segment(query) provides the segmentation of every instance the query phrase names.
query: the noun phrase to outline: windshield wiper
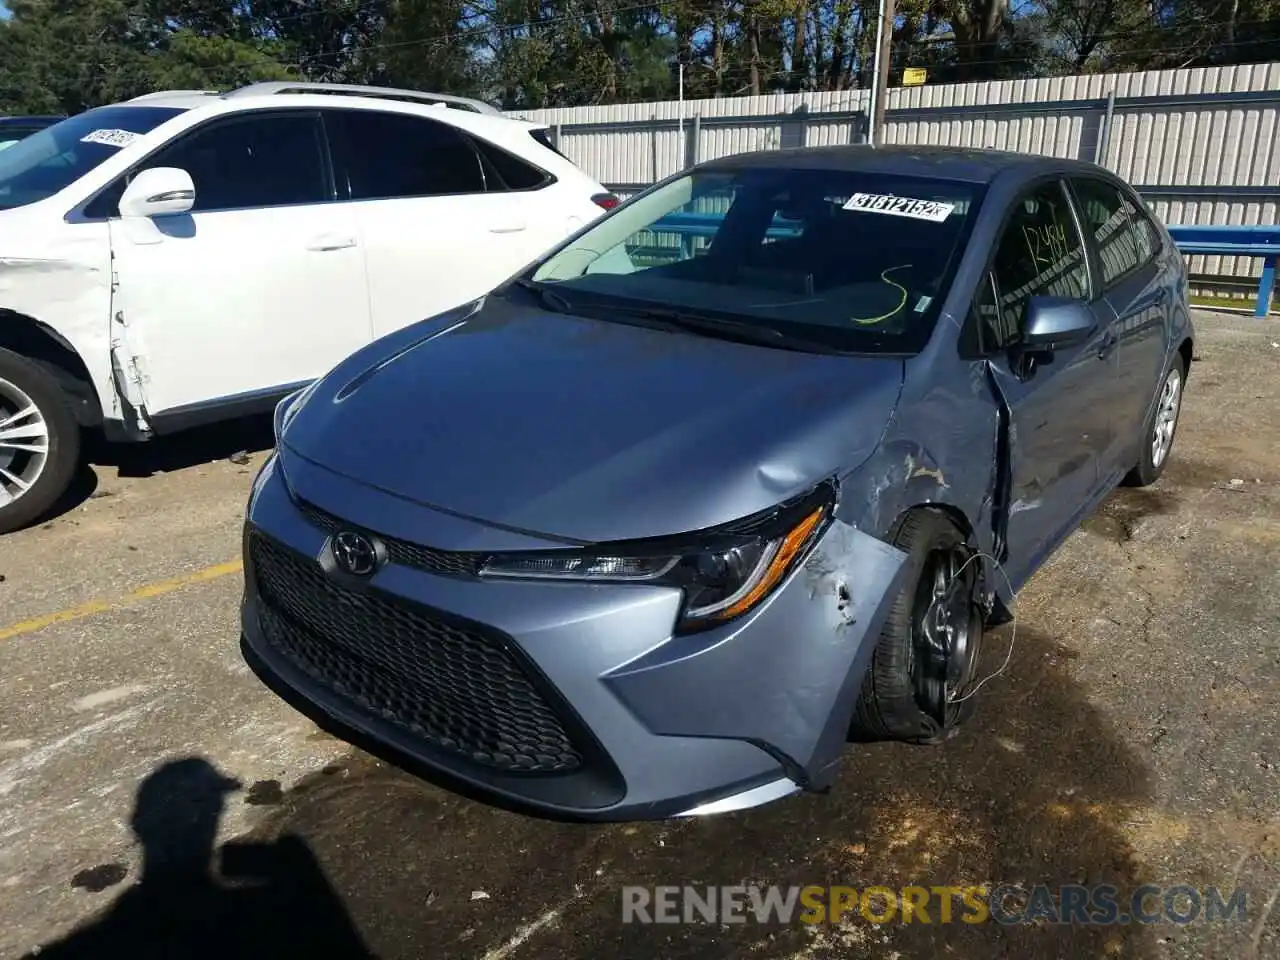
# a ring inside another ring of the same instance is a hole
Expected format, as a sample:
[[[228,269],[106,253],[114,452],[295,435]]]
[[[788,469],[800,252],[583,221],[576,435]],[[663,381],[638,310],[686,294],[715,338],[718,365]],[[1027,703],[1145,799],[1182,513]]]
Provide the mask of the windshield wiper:
[[[830,344],[802,337],[774,327],[745,320],[739,320],[686,308],[645,305],[623,305],[595,303],[572,304],[557,291],[540,282],[525,278],[517,278],[512,284],[537,297],[544,307],[554,312],[602,317],[621,315],[686,332],[810,353],[841,354],[848,352]]]
[[[776,328],[747,321],[732,319],[687,309],[664,307],[636,306],[610,308],[635,317],[654,320],[688,332],[718,335],[726,338],[805,352],[836,354],[843,352],[830,344],[804,338]]]
[[[515,285],[537,297],[543,306],[555,312],[564,313],[572,313],[573,309],[567,300],[557,292],[538,282],[527,278],[519,278],[514,281]]]

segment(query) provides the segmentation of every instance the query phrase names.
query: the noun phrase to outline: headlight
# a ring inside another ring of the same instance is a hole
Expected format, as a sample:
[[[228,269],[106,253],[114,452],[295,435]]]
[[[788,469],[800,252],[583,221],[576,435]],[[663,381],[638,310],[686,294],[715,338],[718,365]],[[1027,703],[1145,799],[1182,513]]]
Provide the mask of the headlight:
[[[686,538],[609,544],[585,550],[514,553],[489,556],[481,567],[480,576],[490,578],[565,580],[610,583],[647,583],[681,588],[685,594],[676,632],[687,633],[729,622],[757,608],[802,560],[828,524],[835,505],[835,486],[825,483],[809,493],[756,516]]]
[[[275,408],[273,421],[274,425],[274,435],[277,442],[290,421],[300,410],[305,403],[314,392],[320,381],[316,380],[306,387],[292,393],[282,399]]]

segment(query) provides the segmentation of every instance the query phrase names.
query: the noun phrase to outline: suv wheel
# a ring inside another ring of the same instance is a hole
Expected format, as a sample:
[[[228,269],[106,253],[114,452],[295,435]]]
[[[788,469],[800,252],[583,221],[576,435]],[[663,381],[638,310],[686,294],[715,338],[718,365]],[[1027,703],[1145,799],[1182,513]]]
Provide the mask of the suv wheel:
[[[80,447],[79,427],[62,391],[48,374],[33,362],[8,350],[0,349],[0,535],[30,524],[51,507],[68,487],[78,462]]]

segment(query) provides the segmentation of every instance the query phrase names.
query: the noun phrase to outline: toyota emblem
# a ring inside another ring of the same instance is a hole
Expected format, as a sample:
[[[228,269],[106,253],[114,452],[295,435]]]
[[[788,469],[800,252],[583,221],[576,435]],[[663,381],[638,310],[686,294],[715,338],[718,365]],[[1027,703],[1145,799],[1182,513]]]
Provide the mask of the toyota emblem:
[[[380,552],[376,543],[368,537],[355,531],[341,531],[332,537],[331,549],[336,566],[347,574],[360,577],[367,577],[374,573],[380,563]]]

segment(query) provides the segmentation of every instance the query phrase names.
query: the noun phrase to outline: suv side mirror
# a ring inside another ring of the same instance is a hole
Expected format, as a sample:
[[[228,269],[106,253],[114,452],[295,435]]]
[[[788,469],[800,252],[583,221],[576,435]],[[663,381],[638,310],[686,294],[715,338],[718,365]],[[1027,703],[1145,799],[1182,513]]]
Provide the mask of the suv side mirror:
[[[193,208],[195,201],[195,188],[191,177],[187,171],[173,167],[157,167],[144,170],[135,176],[124,191],[119,204],[120,215],[127,217],[153,217],[162,215],[186,213]]]
[[[1030,297],[1027,307],[1025,331],[1019,345],[1024,353],[1046,354],[1051,356],[1054,352],[1084,343],[1092,334],[1096,326],[1094,315],[1087,305],[1076,299],[1047,296]]]

